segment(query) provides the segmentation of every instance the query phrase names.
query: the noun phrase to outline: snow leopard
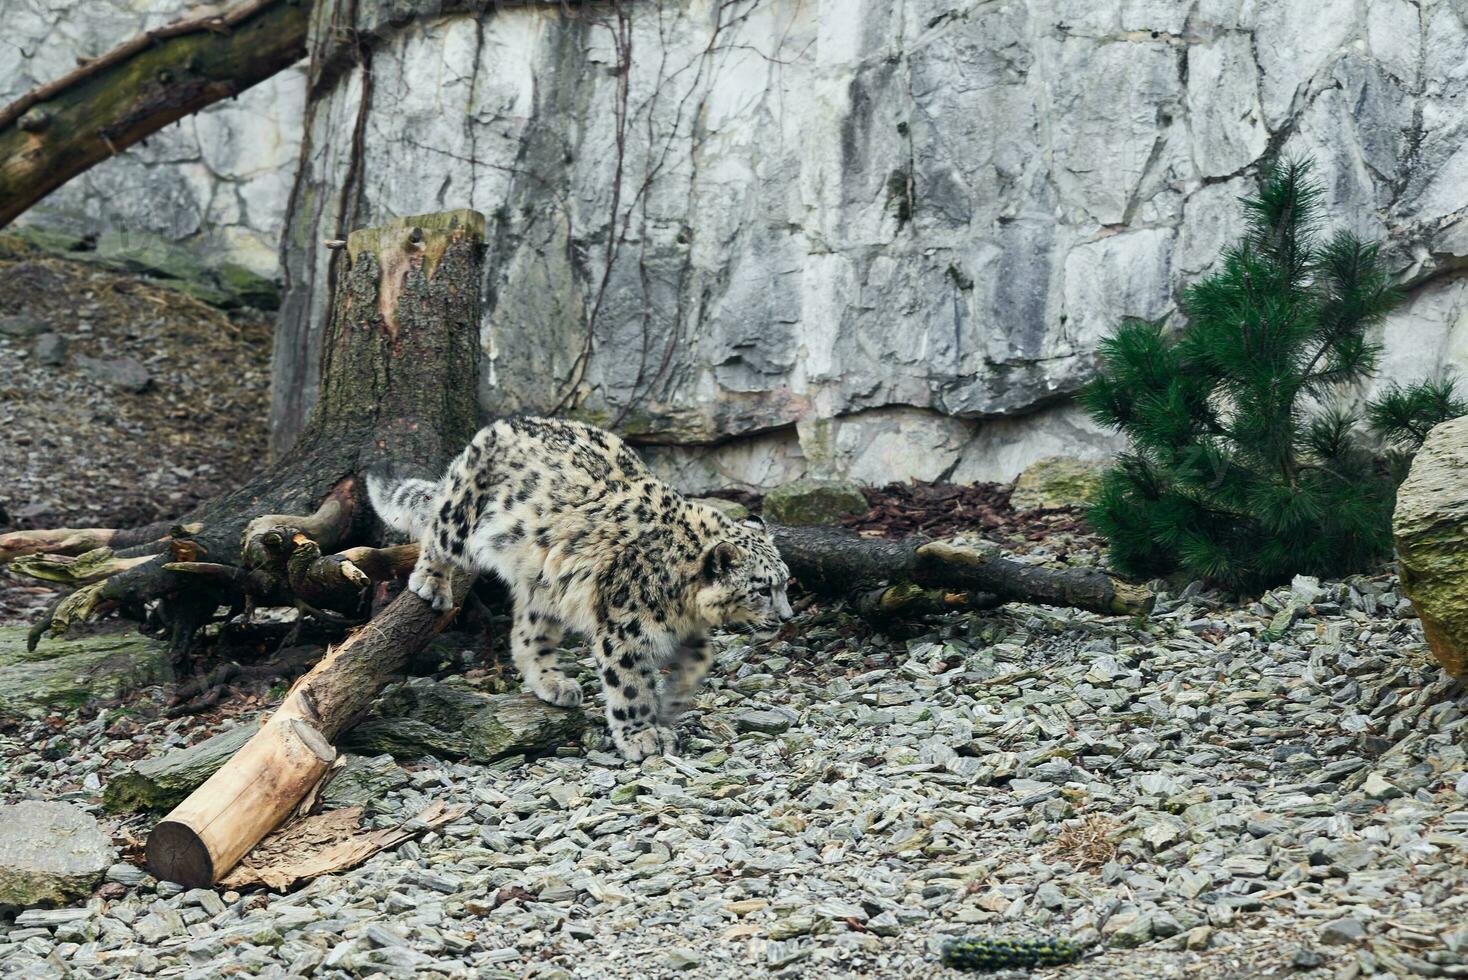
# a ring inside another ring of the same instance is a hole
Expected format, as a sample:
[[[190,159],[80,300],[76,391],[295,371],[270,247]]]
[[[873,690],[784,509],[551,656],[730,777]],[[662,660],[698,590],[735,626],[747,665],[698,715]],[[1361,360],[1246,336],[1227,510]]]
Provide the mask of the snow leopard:
[[[711,664],[707,631],[719,628],[765,634],[793,615],[787,593],[788,569],[760,519],[735,521],[710,506],[686,498],[654,475],[632,449],[611,432],[575,421],[535,417],[501,419],[481,429],[438,481],[397,478],[390,469],[376,468],[367,478],[370,500],[384,524],[419,540],[421,552],[407,587],[440,611],[452,606],[450,575],[454,569],[495,572],[508,586],[513,602],[512,659],[531,690],[545,702],[569,708],[581,704],[583,691],[560,667],[555,653],[567,629],[585,636],[597,664],[611,737],[624,757],[632,761],[676,752],[675,722],[690,705]]]

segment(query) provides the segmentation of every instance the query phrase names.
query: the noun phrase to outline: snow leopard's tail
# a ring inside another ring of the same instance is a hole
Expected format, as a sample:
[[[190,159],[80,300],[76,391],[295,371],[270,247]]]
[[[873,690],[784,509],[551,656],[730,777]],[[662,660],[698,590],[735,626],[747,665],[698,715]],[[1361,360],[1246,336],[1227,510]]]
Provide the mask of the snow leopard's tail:
[[[374,468],[366,474],[368,494],[375,511],[387,526],[416,539],[421,538],[429,529],[432,517],[432,504],[439,491],[439,484],[427,480],[396,477],[389,468]]]

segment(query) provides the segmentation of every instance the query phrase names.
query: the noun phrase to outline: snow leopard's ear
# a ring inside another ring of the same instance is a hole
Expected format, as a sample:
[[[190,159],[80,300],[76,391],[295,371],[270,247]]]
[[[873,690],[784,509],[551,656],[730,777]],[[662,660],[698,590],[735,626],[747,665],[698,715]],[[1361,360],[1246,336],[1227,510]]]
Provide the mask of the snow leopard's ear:
[[[748,527],[755,529],[762,530],[766,530],[766,524],[760,516],[751,514],[741,519],[741,523]]]
[[[704,555],[702,566],[702,575],[705,581],[714,582],[728,575],[736,565],[739,554],[737,547],[729,541],[721,541],[707,549]]]

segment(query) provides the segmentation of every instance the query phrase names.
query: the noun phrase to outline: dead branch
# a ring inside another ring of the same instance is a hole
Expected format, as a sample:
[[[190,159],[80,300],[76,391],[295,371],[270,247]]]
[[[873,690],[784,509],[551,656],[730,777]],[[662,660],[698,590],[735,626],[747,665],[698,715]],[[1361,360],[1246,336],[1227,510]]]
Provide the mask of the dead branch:
[[[126,549],[166,540],[177,527],[169,522],[158,522],[134,529],[88,528],[14,531],[0,535],[0,564],[5,564],[24,556],[41,553],[64,556],[77,556],[99,548],[109,547],[120,553]]]
[[[1080,608],[1104,614],[1125,615],[1149,612],[1154,598],[1147,588],[1122,581],[1096,568],[1055,569],[1025,564],[945,542],[897,541],[864,538],[847,529],[770,526],[774,539],[793,576],[808,590],[828,596],[845,596],[868,590],[881,583],[910,584],[923,588],[958,593],[987,593],[1002,601],[1021,601]]]
[[[111,548],[99,547],[74,557],[62,554],[36,553],[20,557],[11,562],[10,567],[14,572],[44,581],[74,586],[78,586],[99,581],[117,573],[152,560],[150,556],[127,558],[117,557]]]
[[[139,36],[84,64],[61,78],[27,92],[0,111],[0,228],[66,181],[182,117],[242,91],[284,69],[305,56],[310,0],[246,0],[231,7],[208,7]]]

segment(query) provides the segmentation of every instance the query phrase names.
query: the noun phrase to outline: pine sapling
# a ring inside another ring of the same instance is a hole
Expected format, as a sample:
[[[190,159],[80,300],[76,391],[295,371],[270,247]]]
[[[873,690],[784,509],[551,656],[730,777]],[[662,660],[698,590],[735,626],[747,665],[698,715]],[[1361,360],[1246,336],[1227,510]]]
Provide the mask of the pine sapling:
[[[1127,320],[1100,348],[1101,374],[1082,394],[1092,417],[1127,434],[1131,448],[1106,475],[1091,520],[1109,540],[1112,565],[1130,575],[1159,575],[1177,571],[1239,589],[1270,585],[1299,573],[1331,575],[1361,568],[1388,555],[1395,482],[1388,467],[1366,446],[1359,417],[1341,405],[1343,393],[1372,376],[1379,352],[1368,333],[1399,301],[1376,246],[1345,232],[1322,238],[1319,229],[1321,191],[1306,161],[1287,161],[1269,171],[1257,197],[1243,200],[1248,234],[1224,253],[1218,270],[1186,290],[1180,303],[1186,323],[1173,332],[1160,321]],[[1391,421],[1395,432],[1417,433],[1427,406],[1439,415],[1463,409],[1450,390],[1418,386],[1390,395],[1370,411],[1373,422]]]

